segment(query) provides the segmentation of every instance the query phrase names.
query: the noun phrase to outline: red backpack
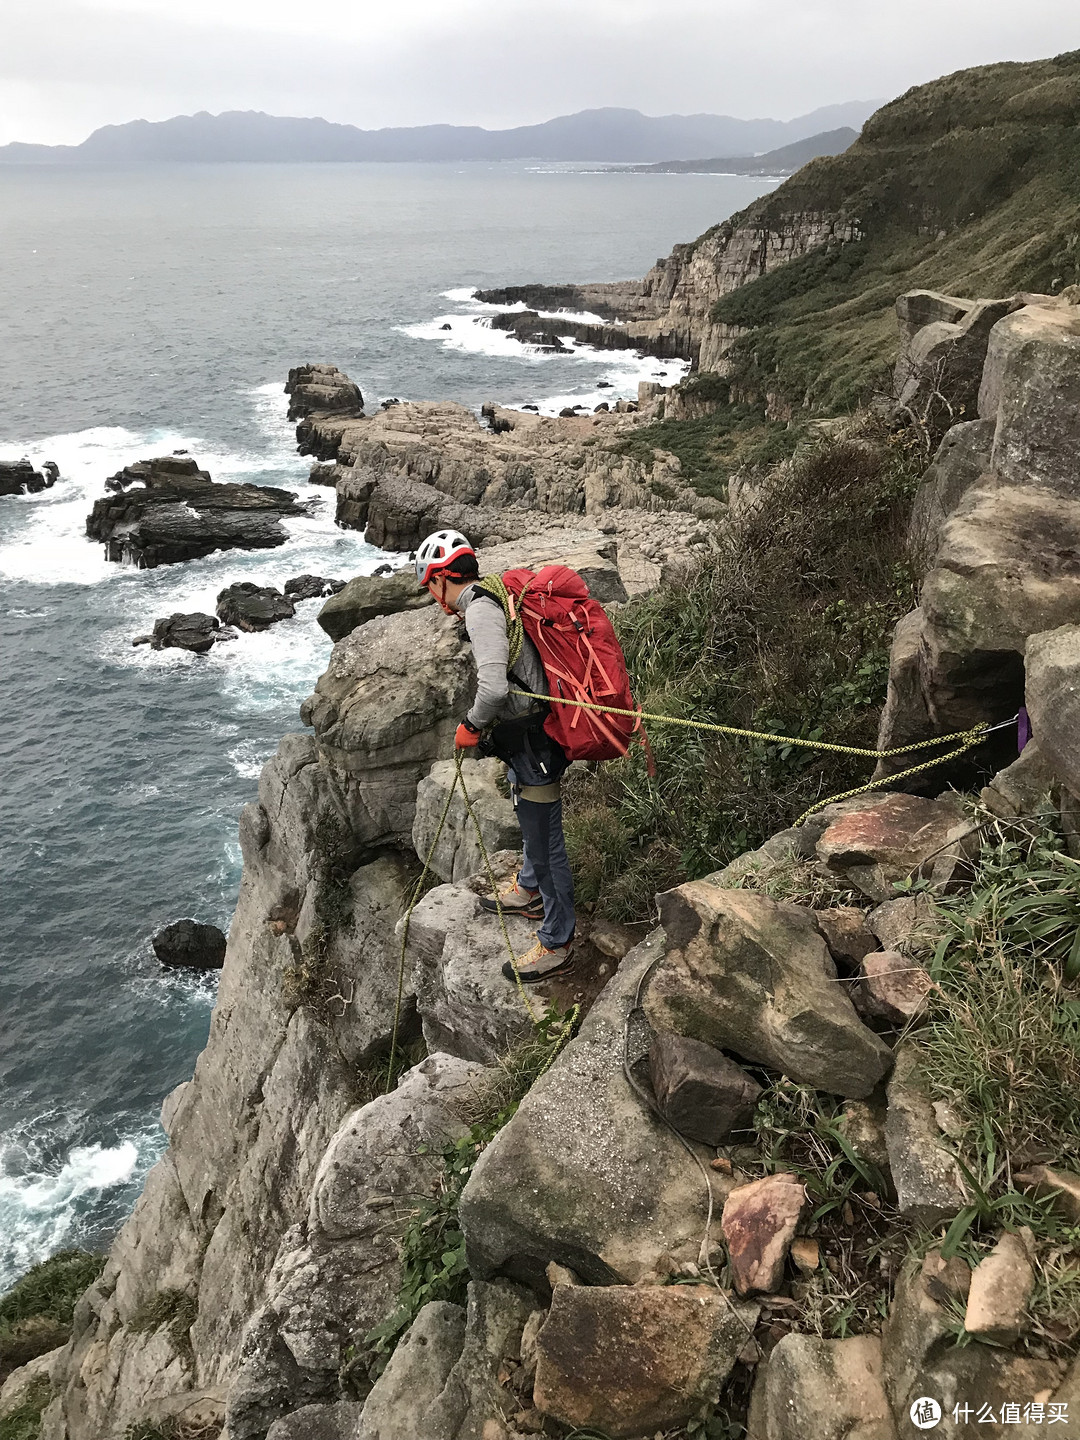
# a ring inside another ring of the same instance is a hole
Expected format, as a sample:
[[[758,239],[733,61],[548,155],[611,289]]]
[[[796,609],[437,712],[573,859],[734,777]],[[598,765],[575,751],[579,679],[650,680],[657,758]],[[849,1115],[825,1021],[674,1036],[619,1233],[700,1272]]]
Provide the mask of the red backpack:
[[[635,712],[624,656],[610,620],[600,603],[591,597],[582,577],[568,567],[554,563],[535,572],[523,568],[506,571],[501,578],[510,596],[509,626],[519,614],[526,634],[539,652],[550,695]],[[544,731],[561,747],[570,760],[605,760],[624,755],[640,722],[637,715],[613,715],[566,704],[553,703],[544,723]]]

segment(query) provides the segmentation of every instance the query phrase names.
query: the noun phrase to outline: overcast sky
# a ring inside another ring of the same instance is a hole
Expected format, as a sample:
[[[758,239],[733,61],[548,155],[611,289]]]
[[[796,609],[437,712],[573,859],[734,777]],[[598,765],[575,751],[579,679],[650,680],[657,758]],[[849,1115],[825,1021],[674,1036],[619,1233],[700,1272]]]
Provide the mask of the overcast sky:
[[[629,106],[652,114],[705,112],[786,119],[828,103],[888,96],[952,70],[999,60],[1037,58],[1080,47],[1080,6],[1073,0],[773,0],[482,0],[192,0],[0,0],[0,141],[80,142],[97,125],[204,110],[257,109],[277,114],[315,115],[368,127],[447,121],[505,127],[599,105]]]

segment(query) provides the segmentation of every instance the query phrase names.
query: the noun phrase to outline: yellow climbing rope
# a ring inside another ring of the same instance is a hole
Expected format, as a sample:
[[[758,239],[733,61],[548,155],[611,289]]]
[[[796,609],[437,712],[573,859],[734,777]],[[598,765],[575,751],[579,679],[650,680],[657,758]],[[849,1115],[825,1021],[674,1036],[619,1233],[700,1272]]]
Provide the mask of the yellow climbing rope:
[[[886,749],[874,749],[775,734],[715,723],[610,706],[573,699],[514,690],[520,697],[705,732],[879,760],[913,753],[958,741],[958,746],[921,763],[819,801],[797,818],[795,827],[830,804],[891,785],[965,754],[999,727],[982,722],[964,731]],[[499,890],[481,831],[462,773],[462,754],[455,753],[455,773],[419,877],[412,889],[403,919],[397,983],[397,996],[387,1072],[388,1087],[392,1082],[399,1041],[409,931],[412,914],[420,898],[456,789],[460,786],[468,816],[473,826],[488,881],[496,896]],[[482,584],[515,616],[509,623],[512,660],[520,650],[524,634],[520,616],[515,613],[500,577],[492,575]],[[521,981],[502,906],[497,909],[502,933],[511,960],[519,996],[534,1026],[541,1024]],[[563,1041],[571,1033],[573,1016],[564,1028]]]
[[[957,748],[922,763],[822,800],[809,808],[793,823],[800,826],[809,816],[833,803],[892,784],[956,758],[979,744],[994,727],[982,722],[964,731],[916,742],[906,746],[882,749],[847,746],[831,742],[779,735],[715,723],[604,705],[573,699],[516,690],[514,693],[525,698],[685,728],[693,730],[866,758],[883,759],[912,753],[956,741],[961,742]]]

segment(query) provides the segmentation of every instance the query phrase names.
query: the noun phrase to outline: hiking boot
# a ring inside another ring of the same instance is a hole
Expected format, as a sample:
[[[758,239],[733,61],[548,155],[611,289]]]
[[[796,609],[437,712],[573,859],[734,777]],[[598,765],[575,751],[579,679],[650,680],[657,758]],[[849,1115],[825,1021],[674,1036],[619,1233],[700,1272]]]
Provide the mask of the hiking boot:
[[[499,894],[497,898],[481,897],[479,903],[484,910],[497,913],[500,907],[504,913],[520,916],[527,919],[544,920],[544,908],[543,901],[538,890],[530,890],[520,886],[515,879],[511,885]]]
[[[574,958],[573,944],[572,940],[565,945],[551,949],[538,942],[532,949],[512,963],[507,960],[502,967],[504,976],[512,982],[518,977],[525,984],[535,984],[567,974],[572,970]]]

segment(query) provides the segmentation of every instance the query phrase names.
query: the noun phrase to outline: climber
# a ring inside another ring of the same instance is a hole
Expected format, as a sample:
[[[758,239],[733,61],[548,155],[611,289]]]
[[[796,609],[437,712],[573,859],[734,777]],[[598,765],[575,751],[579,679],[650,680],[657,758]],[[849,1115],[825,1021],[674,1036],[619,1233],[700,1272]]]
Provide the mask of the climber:
[[[477,673],[477,693],[454,738],[458,752],[496,756],[505,761],[524,844],[524,862],[516,878],[496,899],[481,898],[481,907],[541,922],[535,947],[502,968],[507,978],[532,984],[568,973],[572,969],[575,923],[572,877],[563,834],[560,780],[569,762],[560,746],[542,728],[550,706],[512,693],[511,685],[537,695],[548,693],[543,667],[534,644],[526,637],[516,663],[510,668],[508,624],[500,602],[476,586],[480,574],[475,552],[464,534],[444,529],[425,538],[415,556],[417,578],[446,613],[462,620],[472,645]]]

